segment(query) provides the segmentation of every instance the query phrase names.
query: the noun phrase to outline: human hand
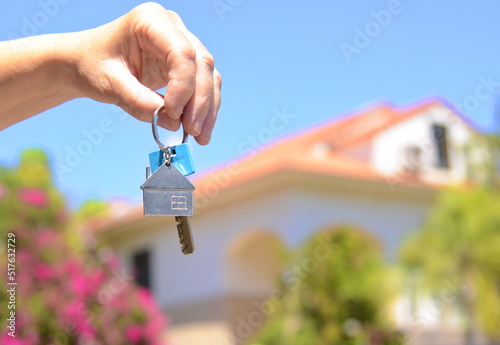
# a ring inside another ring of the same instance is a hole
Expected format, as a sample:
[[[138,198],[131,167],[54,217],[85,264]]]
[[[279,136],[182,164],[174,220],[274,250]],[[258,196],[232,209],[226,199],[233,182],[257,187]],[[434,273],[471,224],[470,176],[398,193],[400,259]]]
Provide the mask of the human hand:
[[[213,57],[199,40],[187,30],[179,16],[155,3],[145,3],[135,8],[125,15],[112,22],[97,28],[77,33],[71,38],[72,44],[71,54],[74,58],[75,71],[72,82],[81,95],[102,102],[115,104],[141,121],[151,121],[154,112],[160,105],[165,105],[165,111],[159,116],[159,125],[174,131],[178,129],[181,121],[186,132],[194,137],[199,144],[204,145],[209,143],[221,101],[221,76],[214,66]],[[164,97],[154,91],[166,86],[167,90]]]

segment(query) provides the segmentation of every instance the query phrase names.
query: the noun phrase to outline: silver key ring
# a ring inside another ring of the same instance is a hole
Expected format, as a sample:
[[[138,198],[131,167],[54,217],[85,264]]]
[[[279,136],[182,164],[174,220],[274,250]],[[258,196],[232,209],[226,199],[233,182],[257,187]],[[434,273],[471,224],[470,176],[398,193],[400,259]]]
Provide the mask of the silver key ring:
[[[153,136],[160,149],[168,155],[168,159],[165,161],[170,162],[171,151],[169,146],[166,146],[162,144],[159,138],[158,132],[157,129],[158,116],[161,111],[165,110],[165,106],[163,105],[157,109],[154,113],[152,121],[152,130]],[[187,143],[188,139],[188,134],[184,129],[183,134],[183,138],[182,143]]]

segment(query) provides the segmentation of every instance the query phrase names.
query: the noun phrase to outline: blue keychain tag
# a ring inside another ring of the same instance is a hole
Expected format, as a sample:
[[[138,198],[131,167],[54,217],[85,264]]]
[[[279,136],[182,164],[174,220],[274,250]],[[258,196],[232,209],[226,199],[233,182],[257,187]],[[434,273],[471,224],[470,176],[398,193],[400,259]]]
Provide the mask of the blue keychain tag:
[[[163,145],[159,139],[157,129],[158,113],[166,108],[162,106],[155,111],[152,122],[152,131],[154,139],[161,149],[149,154],[150,164],[150,174],[152,174],[161,166],[164,164],[167,159],[167,165],[172,164],[185,176],[192,175],[195,171],[189,147],[187,143],[188,135],[184,129],[182,144],[168,147]]]
[[[169,147],[172,155],[170,161],[183,175],[187,176],[195,173],[195,170],[190,151],[189,145],[184,143],[175,146]],[[159,150],[149,154],[150,165],[151,169],[151,173],[154,173],[161,165],[165,163],[165,151]]]

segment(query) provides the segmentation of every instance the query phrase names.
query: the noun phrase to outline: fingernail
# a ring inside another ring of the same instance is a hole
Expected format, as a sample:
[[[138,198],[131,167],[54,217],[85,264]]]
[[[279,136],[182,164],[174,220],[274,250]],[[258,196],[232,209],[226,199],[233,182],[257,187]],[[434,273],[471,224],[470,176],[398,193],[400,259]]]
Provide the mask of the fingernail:
[[[176,114],[173,114],[175,118],[176,119],[180,119],[182,115],[184,109],[183,106],[180,106],[176,108],[175,113]]]
[[[208,132],[205,132],[203,136],[204,138],[207,142],[207,143],[210,142],[211,138],[211,131],[206,131]]]
[[[205,121],[205,119],[197,118],[194,119],[193,128],[193,129],[196,133],[195,136],[202,134],[201,132],[203,129],[203,124]]]
[[[195,133],[194,136],[197,136],[201,134],[202,125],[203,125],[202,121],[198,119],[197,119],[193,125],[193,129]]]

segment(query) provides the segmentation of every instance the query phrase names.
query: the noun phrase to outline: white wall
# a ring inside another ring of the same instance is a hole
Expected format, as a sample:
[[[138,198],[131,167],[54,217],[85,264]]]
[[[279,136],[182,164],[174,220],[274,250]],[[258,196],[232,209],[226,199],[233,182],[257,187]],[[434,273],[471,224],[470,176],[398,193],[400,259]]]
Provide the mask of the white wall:
[[[155,231],[138,231],[132,236],[114,244],[125,258],[135,250],[148,245],[153,251],[153,290],[160,304],[164,307],[173,307],[197,302],[225,295],[251,295],[253,289],[256,296],[261,296],[269,286],[265,281],[263,289],[260,285],[249,286],[230,279],[231,265],[231,256],[227,255],[230,248],[250,230],[264,229],[280,238],[286,246],[297,247],[310,237],[314,232],[330,226],[347,224],[356,226],[375,235],[385,247],[389,258],[394,258],[396,249],[408,233],[418,228],[422,223],[429,206],[428,202],[391,192],[388,187],[373,195],[368,192],[364,194],[343,192],[330,188],[313,188],[289,186],[255,198],[244,199],[239,203],[234,203],[221,209],[207,211],[191,219],[196,249],[194,254],[185,256],[180,252],[177,235],[173,222],[165,217],[165,226]]]
[[[433,183],[451,183],[463,181],[466,171],[465,163],[462,149],[467,142],[471,134],[470,130],[458,116],[445,107],[437,106],[425,112],[395,126],[380,134],[374,139],[372,149],[372,163],[375,169],[383,174],[396,175],[400,174],[402,166],[408,161],[406,150],[407,146],[418,146],[422,151],[422,172],[421,177],[426,181]],[[447,129],[450,170],[436,168],[438,156],[435,150],[435,145],[432,130],[432,124],[446,125]]]

